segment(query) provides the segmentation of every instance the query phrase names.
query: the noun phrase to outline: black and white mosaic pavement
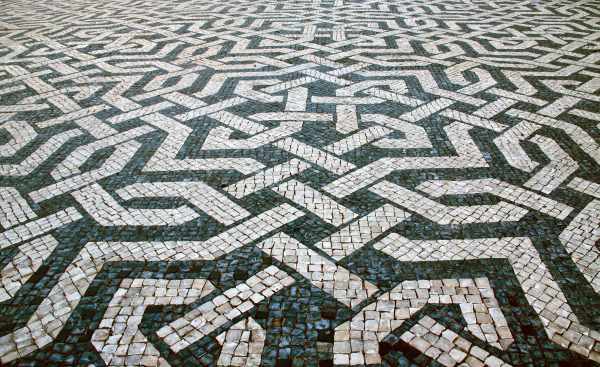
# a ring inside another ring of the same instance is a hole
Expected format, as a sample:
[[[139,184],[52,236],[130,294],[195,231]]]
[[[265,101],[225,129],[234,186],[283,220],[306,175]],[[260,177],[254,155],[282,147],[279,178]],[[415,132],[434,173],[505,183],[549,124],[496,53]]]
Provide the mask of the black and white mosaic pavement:
[[[600,0],[538,0],[233,0],[97,0],[49,1],[17,0],[0,2],[0,365],[5,366],[493,366],[599,366],[600,353]]]

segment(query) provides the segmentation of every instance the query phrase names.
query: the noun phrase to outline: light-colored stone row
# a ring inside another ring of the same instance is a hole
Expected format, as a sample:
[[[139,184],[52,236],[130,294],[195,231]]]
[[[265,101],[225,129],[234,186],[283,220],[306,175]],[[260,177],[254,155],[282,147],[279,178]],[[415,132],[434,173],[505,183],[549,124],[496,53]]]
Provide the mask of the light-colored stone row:
[[[279,233],[256,245],[265,253],[292,268],[307,279],[311,284],[329,294],[342,303],[349,307],[353,307],[361,303],[378,291],[377,287],[369,282],[364,280],[304,245],[284,233]]]

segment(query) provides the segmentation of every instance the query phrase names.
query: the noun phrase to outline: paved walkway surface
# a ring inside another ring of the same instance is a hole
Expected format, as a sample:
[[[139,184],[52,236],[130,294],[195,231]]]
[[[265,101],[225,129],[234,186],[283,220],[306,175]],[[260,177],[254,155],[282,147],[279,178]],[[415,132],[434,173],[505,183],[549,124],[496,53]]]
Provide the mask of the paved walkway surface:
[[[2,1],[0,22],[0,366],[339,366],[354,365],[425,366],[598,366],[600,360],[600,6],[599,1],[435,0],[190,1],[129,0],[21,1]]]

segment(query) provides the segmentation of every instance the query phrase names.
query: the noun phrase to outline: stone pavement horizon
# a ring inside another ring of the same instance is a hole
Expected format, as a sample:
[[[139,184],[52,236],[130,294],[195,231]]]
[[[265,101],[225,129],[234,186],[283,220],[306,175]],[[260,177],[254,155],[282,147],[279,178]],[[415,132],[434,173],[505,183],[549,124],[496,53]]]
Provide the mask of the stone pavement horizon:
[[[11,366],[600,366],[600,1],[440,0],[400,0],[220,1],[108,0],[42,1],[3,1],[0,23],[0,366]]]

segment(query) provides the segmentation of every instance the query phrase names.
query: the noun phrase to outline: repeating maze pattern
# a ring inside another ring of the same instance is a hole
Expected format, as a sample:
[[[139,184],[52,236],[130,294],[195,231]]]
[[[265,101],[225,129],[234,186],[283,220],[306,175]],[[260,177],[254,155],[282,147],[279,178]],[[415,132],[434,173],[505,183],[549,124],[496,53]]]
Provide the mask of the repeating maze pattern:
[[[4,2],[0,22],[0,243],[3,259],[0,274],[0,364],[138,365],[157,366],[200,364],[218,366],[416,364],[491,366],[600,363],[600,4],[596,1],[444,1],[414,0],[212,1],[100,1],[38,2],[26,1]]]

